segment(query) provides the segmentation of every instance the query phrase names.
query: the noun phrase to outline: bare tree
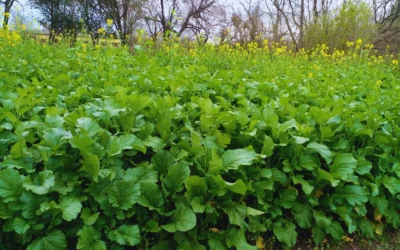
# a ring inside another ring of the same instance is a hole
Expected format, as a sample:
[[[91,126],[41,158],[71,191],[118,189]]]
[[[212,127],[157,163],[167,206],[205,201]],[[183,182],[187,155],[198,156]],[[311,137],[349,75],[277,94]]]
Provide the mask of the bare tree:
[[[289,1],[290,5],[290,7],[288,11],[285,7],[285,5],[286,1],[281,2],[277,0],[273,0],[273,4],[277,10],[283,18],[286,24],[288,32],[294,45],[295,45],[296,49],[300,48],[299,47],[297,39],[296,32],[293,26],[293,21],[295,25],[296,24],[297,24],[294,17],[295,17],[295,12],[294,10],[292,1]],[[288,19],[290,14],[293,18],[292,20]],[[292,12],[290,12],[291,9]]]
[[[121,39],[122,43],[126,43],[128,35],[133,34],[135,26],[138,22],[143,16],[144,5],[147,3],[147,0],[100,0],[101,5],[106,16],[112,19],[115,26]]]
[[[103,26],[105,22],[104,16],[105,14],[102,9],[100,4],[99,1],[95,0],[78,0],[79,4],[80,2],[80,7],[81,17],[85,25],[86,30],[89,34],[91,37],[93,44],[97,43],[96,42],[96,38],[98,38],[97,30]]]
[[[379,25],[379,33],[377,37],[374,42],[376,48],[382,50],[382,51],[386,50],[387,45],[391,46],[392,52],[400,52],[399,40],[400,41],[400,0],[373,0],[372,4],[374,15],[374,20],[377,25]]]
[[[218,0],[153,0],[152,6],[156,8],[149,10],[149,13],[146,18],[146,25],[152,29],[152,34],[156,30],[161,30],[165,37],[173,33],[180,37],[185,32],[189,30],[196,34],[202,31],[206,31],[207,34],[213,19],[222,10],[218,4]],[[161,26],[156,29],[156,25]]]
[[[238,42],[244,44],[250,42],[261,42],[261,39],[266,36],[267,30],[265,23],[263,19],[265,14],[261,6],[262,2],[258,0],[255,1],[249,0],[240,3],[240,8],[235,9],[231,14],[230,24],[225,27],[220,31],[223,36],[225,41],[229,32],[229,38],[228,42]]]

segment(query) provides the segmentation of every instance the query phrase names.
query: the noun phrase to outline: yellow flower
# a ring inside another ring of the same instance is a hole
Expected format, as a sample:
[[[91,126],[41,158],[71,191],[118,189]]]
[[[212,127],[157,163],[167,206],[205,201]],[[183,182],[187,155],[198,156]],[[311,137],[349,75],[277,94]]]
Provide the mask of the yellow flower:
[[[5,12],[4,15],[5,17],[9,17],[10,15],[10,13],[9,12]]]
[[[313,74],[311,73],[309,73],[308,76],[309,78],[313,78]]]
[[[82,45],[82,49],[85,50],[87,49],[87,44],[83,43]]]
[[[354,44],[354,42],[348,42],[350,41],[346,42],[347,47],[349,47],[349,48],[353,46]]]
[[[394,59],[393,61],[392,59],[392,65],[397,66],[398,66],[399,63],[398,60]]]
[[[348,242],[353,242],[353,239],[346,236],[343,236],[342,239],[343,241]]]
[[[382,83],[382,81],[381,80],[377,80],[376,83],[379,87]]]
[[[98,31],[98,33],[103,34],[105,33],[105,29],[103,28],[99,28]]]
[[[356,42],[357,45],[361,45],[362,44],[362,40],[360,39],[359,38]]]
[[[21,25],[21,28],[24,32],[27,28],[26,25]]]
[[[113,20],[111,19],[107,19],[107,21],[106,21],[108,26],[112,26],[113,22]]]
[[[372,44],[367,44],[364,46],[366,47],[364,48],[369,50],[374,48],[374,45]]]

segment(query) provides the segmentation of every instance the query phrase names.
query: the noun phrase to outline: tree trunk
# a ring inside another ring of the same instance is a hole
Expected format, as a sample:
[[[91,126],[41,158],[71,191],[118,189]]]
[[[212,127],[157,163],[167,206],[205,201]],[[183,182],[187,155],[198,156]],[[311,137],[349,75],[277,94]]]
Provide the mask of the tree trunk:
[[[4,13],[3,26],[3,28],[7,28],[5,27],[8,26],[9,21],[9,17],[11,9],[11,2],[7,1],[5,3],[4,11],[5,9]],[[9,14],[6,14],[7,13]]]
[[[304,34],[304,27],[305,9],[304,0],[301,0],[300,7],[300,11],[299,32],[299,39],[298,44],[300,50],[303,46]]]
[[[316,22],[318,17],[318,13],[317,2],[319,1],[315,0],[313,2],[313,14],[314,22]]]

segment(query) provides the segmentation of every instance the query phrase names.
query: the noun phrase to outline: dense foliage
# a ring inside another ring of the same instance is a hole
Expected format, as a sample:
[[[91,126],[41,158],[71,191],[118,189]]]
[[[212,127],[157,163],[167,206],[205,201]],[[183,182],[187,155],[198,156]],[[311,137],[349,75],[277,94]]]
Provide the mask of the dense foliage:
[[[42,45],[30,40],[22,41],[17,33],[0,33],[0,195],[0,249],[44,249],[123,249],[126,245],[144,249],[255,249],[263,247],[263,239],[274,235],[283,246],[294,246],[300,233],[319,243],[328,238],[340,239],[347,234],[360,233],[368,237],[381,233],[386,228],[400,228],[400,176],[399,149],[400,119],[398,62],[392,57],[377,57],[360,42],[348,44],[349,52],[336,51],[332,56],[325,53],[326,46],[321,46],[312,52],[293,54],[281,46],[239,48],[206,46],[189,50],[172,42],[159,51],[137,50],[133,56],[123,49],[82,46],[70,48],[63,45]]]

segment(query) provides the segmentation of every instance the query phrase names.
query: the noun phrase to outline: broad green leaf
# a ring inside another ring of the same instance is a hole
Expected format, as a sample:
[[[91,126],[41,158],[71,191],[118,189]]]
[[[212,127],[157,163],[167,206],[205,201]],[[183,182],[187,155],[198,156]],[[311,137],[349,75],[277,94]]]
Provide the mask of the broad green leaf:
[[[82,117],[77,120],[76,125],[80,130],[86,132],[88,136],[93,137],[100,129],[100,127],[98,123],[90,118],[86,117]]]
[[[286,131],[292,128],[294,128],[298,129],[297,124],[295,119],[291,119],[291,120],[285,122],[279,125],[279,131],[285,132]]]
[[[168,151],[159,151],[153,156],[151,160],[154,166],[155,170],[161,174],[165,174],[170,167],[172,166],[175,159],[172,153]]]
[[[188,249],[195,250],[206,250],[206,248],[204,246],[197,242],[192,240],[185,240],[181,242],[180,242],[176,249],[177,250],[184,250]]]
[[[338,179],[347,180],[347,177],[353,174],[355,168],[356,168],[357,164],[357,160],[349,153],[344,153],[346,154],[340,154],[336,156],[334,160],[332,165],[330,167],[330,172],[335,179]]]
[[[385,214],[388,208],[389,203],[385,196],[376,196],[374,197],[369,197],[369,201],[373,207],[378,208],[378,209],[381,214]]]
[[[109,154],[112,156],[120,154],[123,150],[132,149],[134,149],[144,153],[146,153],[146,147],[142,141],[139,138],[132,134],[127,134],[117,137],[118,136],[113,137],[111,143],[109,147]]]
[[[278,241],[285,243],[285,245],[289,247],[293,247],[296,243],[297,236],[296,227],[294,223],[288,222],[282,225],[282,224],[283,223],[279,222],[274,224],[273,231],[274,235],[277,237]]]
[[[396,194],[400,192],[400,180],[397,178],[393,177],[389,177],[385,175],[380,181],[389,191],[392,194]]]
[[[164,184],[169,192],[173,193],[180,192],[183,188],[183,184],[190,175],[190,169],[186,164],[180,163],[175,163],[168,169],[168,173],[164,179]]]
[[[125,173],[124,179],[128,181],[129,180],[134,180],[139,183],[144,181],[149,182],[158,182],[158,175],[151,165],[150,166],[142,165],[144,166],[140,166],[128,169]]]
[[[370,172],[372,168],[372,163],[366,160],[358,160],[355,171],[356,172],[360,175],[364,175]]]
[[[292,179],[294,184],[301,184],[302,186],[302,188],[305,194],[309,195],[313,190],[313,186],[312,186],[305,180],[304,180],[302,175],[296,175],[298,176],[293,176]]]
[[[194,197],[190,202],[191,207],[194,212],[197,213],[204,213],[204,212],[207,207],[205,203],[204,197]]]
[[[81,210],[83,211],[82,212],[80,217],[80,219],[81,217],[85,224],[89,226],[94,224],[97,220],[100,214],[100,212],[97,212],[91,213],[90,209],[86,208],[85,208]]]
[[[115,181],[111,187],[107,189],[109,200],[113,207],[115,207],[119,208],[123,210],[127,210],[131,208],[138,200],[140,196],[140,184],[136,183],[137,182],[133,179],[129,181],[121,180]]]
[[[140,184],[140,190],[141,194],[138,200],[138,203],[143,206],[146,207],[150,208],[150,210],[154,209],[159,208],[164,204],[164,198],[157,184],[153,182],[147,182],[145,181]]]
[[[66,142],[70,139],[72,138],[72,134],[68,131],[66,131],[60,128],[50,128],[52,129],[48,129],[44,134],[43,137],[46,141],[50,147],[53,147],[61,145]]]
[[[177,207],[173,212],[171,216],[168,224],[162,226],[163,229],[168,232],[173,233],[178,231],[183,232],[184,232],[188,231],[196,226],[196,216],[194,212],[190,209],[183,205],[177,204]]]
[[[391,172],[393,172],[398,176],[396,177],[400,177],[400,164],[399,162],[395,162],[397,163],[394,163],[391,169]]]
[[[325,214],[321,211],[313,210],[313,214],[314,218],[315,219],[318,226],[318,227],[325,228],[331,224],[331,219],[325,216]]]
[[[13,145],[10,151],[10,155],[15,158],[23,158],[27,151],[26,142],[21,140]]]
[[[319,244],[323,242],[323,241],[326,237],[326,234],[324,229],[319,227],[316,227],[316,226],[312,228],[312,236],[315,242],[315,243]]]
[[[258,210],[250,207],[246,207],[246,212],[247,216],[258,216],[264,214],[266,213],[263,211]]]
[[[113,241],[116,242],[121,245],[132,246],[139,244],[141,240],[139,228],[137,225],[129,225],[131,226],[125,225],[121,226],[115,230],[110,231],[108,234],[108,238]]]
[[[293,136],[294,140],[295,138],[295,143],[298,144],[302,145],[303,144],[309,141],[309,138],[301,137],[297,136]]]
[[[65,236],[64,233],[58,230],[55,230],[49,234],[44,237],[36,239],[28,245],[27,250],[63,250],[67,249],[67,241]]]
[[[207,184],[205,178],[204,178],[197,176],[191,176],[186,179],[185,186],[187,191],[185,194],[189,199],[190,200],[194,197],[199,196],[203,196],[207,194]]]
[[[220,131],[216,131],[215,136],[216,136],[217,142],[222,148],[226,148],[228,144],[229,145],[231,141],[231,139],[228,134],[224,134],[219,132]]]
[[[335,180],[335,177],[334,179],[333,175],[326,171],[322,169],[318,169],[318,176],[320,180],[323,179],[328,180],[334,188],[335,187],[340,183],[340,180]]]
[[[331,152],[326,145],[321,144],[314,142],[312,142],[307,145],[307,149],[309,149],[318,152],[325,160],[328,164],[331,163],[332,159],[332,154]]]
[[[245,195],[247,189],[245,184],[242,179],[237,180],[233,183],[227,182],[219,175],[215,176],[213,176],[214,181],[216,182],[219,187],[219,191],[221,194],[221,195],[225,194],[224,190],[228,190],[234,193],[239,193],[237,194]]]
[[[309,154],[303,154],[301,155],[300,156],[299,163],[301,167],[306,169],[308,170],[312,170],[318,168],[319,168],[320,165],[318,160],[316,156]]]
[[[91,154],[85,154],[84,157],[84,161],[81,162],[83,166],[78,170],[88,173],[93,179],[93,180],[97,182],[98,180],[98,176],[100,169],[100,162],[97,155]]]
[[[70,220],[76,219],[81,210],[82,206],[81,201],[80,203],[79,199],[72,197],[65,197],[61,199],[59,206],[62,210],[62,218],[67,221],[72,221]]]
[[[5,219],[14,218],[14,213],[13,208],[12,210],[8,204],[0,203],[0,219],[4,219],[5,221]]]
[[[91,152],[92,150],[92,146],[95,142],[89,135],[79,134],[74,136],[73,137],[70,141],[69,141],[72,147],[79,149],[83,154],[87,154]]]
[[[143,141],[143,142],[145,146],[152,148],[154,152],[157,152],[162,150],[164,146],[164,143],[162,139],[157,137],[152,137],[150,136]]]
[[[148,220],[144,228],[145,231],[155,233],[159,232],[161,229],[158,222],[154,220]]]
[[[279,125],[278,120],[279,122],[279,118],[275,113],[272,107],[268,107],[263,110],[263,117],[265,122],[271,127],[275,129],[277,129]]]
[[[247,215],[247,210],[245,205],[243,204],[235,204],[233,203],[228,206],[223,208],[224,212],[228,215],[230,224],[237,225],[242,228],[244,229],[247,227],[247,223],[245,222],[245,218]]]
[[[18,217],[14,219],[13,223],[14,231],[18,234],[23,234],[27,232],[30,227],[30,224],[26,221]]]
[[[227,247],[225,243],[216,237],[210,237],[208,241],[208,245],[210,250],[227,250]]]
[[[93,228],[92,226],[86,226],[86,224],[83,228],[78,231],[77,235],[79,236],[76,249],[89,250],[106,250],[107,248],[105,242],[100,240],[101,238],[101,233]]]
[[[272,138],[266,135],[265,136],[264,143],[261,154],[266,155],[268,157],[272,155],[273,154],[273,150],[275,146],[274,142],[273,142]]]
[[[30,190],[34,193],[41,195],[48,193],[51,188],[55,185],[55,177],[53,173],[54,172],[49,170],[45,170],[40,172],[34,177],[33,181],[29,175],[25,180],[23,184],[23,186],[26,190]]]
[[[357,229],[357,225],[356,225],[351,217],[351,211],[347,207],[343,206],[339,207],[336,207],[335,211],[346,224],[348,233],[354,233]]]
[[[372,223],[368,220],[361,220],[359,223],[359,227],[363,235],[364,235],[370,238],[374,237],[374,230],[373,223]]]
[[[257,250],[257,247],[251,245],[247,242],[244,230],[232,229],[231,228],[228,232],[226,239],[227,246],[230,248],[235,247],[234,249],[241,250]]]
[[[368,194],[363,187],[354,185],[347,185],[339,192],[349,203],[349,204],[353,206],[357,205],[361,205],[367,202],[368,200]]]
[[[281,184],[286,186],[288,183],[288,179],[285,173],[276,168],[273,168],[271,169],[272,173],[273,180],[281,183]]]
[[[211,162],[210,160],[209,166],[208,173],[213,175],[217,175],[223,172],[224,170],[224,169],[221,157],[214,151],[212,151],[211,158]]]
[[[279,200],[275,200],[275,203],[287,209],[291,208],[295,203],[297,196],[297,190],[295,189],[287,189],[280,193],[280,197]]]
[[[22,188],[23,181],[23,177],[21,176],[20,175],[18,171],[13,169],[2,169],[4,170],[0,170],[0,197],[2,198],[3,202],[7,203],[13,201],[14,201],[19,198],[23,191],[23,186]]]
[[[330,225],[326,227],[326,232],[330,234],[334,239],[340,240],[345,234],[339,222],[335,221],[333,221]]]
[[[234,150],[228,150],[222,155],[222,159],[223,167],[224,167],[226,171],[231,170],[236,170],[241,166],[246,165],[250,165],[254,162],[253,161],[257,159],[257,155],[255,152],[245,149],[238,149]]]
[[[294,215],[296,221],[300,227],[305,229],[307,228],[311,228],[313,220],[313,216],[312,211],[309,205],[299,204],[301,203],[297,203],[293,206],[293,210],[292,211]]]

